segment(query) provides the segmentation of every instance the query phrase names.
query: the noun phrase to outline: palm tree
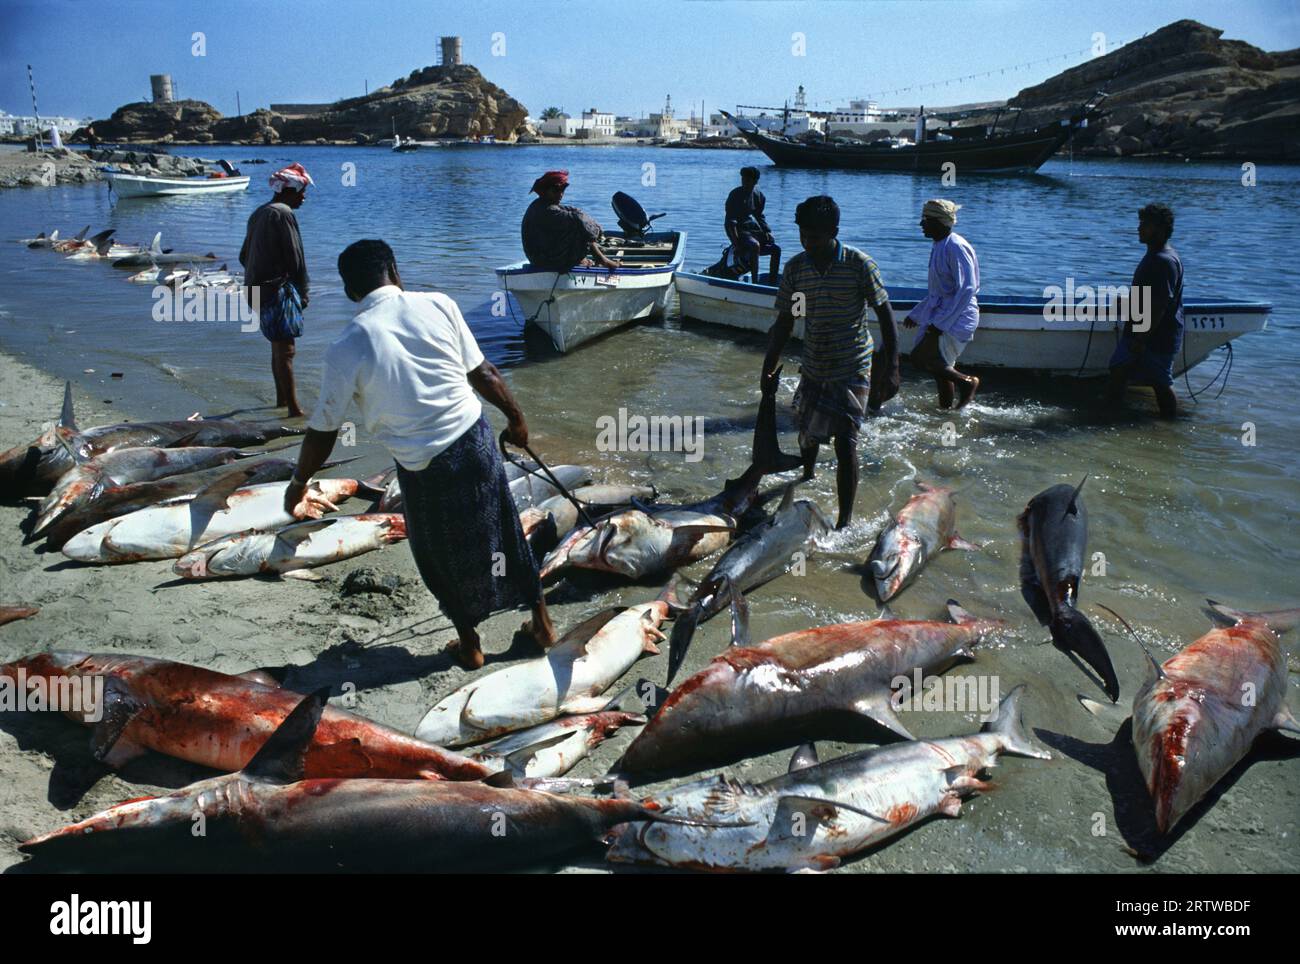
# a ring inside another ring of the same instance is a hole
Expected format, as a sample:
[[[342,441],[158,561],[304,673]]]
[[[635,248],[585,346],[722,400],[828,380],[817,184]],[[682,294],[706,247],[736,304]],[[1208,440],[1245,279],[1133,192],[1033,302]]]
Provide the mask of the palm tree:
[[[560,108],[551,106],[544,109],[541,115],[541,120],[548,120],[559,116],[562,112]]]

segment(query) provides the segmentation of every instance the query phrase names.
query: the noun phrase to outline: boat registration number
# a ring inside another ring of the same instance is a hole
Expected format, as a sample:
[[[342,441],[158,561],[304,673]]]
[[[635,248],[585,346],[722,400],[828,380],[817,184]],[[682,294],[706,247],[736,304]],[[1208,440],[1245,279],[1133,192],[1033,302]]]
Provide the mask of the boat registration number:
[[[620,279],[617,275],[612,273],[604,276],[598,276],[594,279],[597,286],[612,287],[618,287]]]
[[[1187,320],[1188,326],[1197,329],[1222,329],[1226,327],[1226,319],[1222,316],[1193,316]]]

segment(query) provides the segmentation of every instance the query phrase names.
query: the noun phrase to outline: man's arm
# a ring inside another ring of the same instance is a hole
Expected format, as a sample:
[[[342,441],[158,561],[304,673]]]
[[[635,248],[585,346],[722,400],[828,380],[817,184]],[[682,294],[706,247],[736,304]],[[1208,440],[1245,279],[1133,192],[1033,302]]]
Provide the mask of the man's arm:
[[[792,333],[794,324],[794,315],[788,310],[782,310],[769,331],[769,346],[764,360],[761,377],[761,387],[766,389],[768,385],[775,375],[781,355]]]
[[[296,468],[285,492],[284,507],[287,513],[299,519],[320,518],[324,511],[333,511],[336,507],[319,495],[308,493],[306,487],[313,475],[320,470],[332,451],[338,434],[337,430],[326,432],[308,428],[301,445]]]
[[[1139,270],[1134,280],[1129,300],[1129,319],[1134,325],[1130,336],[1141,349],[1145,348],[1163,319],[1172,297],[1171,286],[1173,279],[1162,272]],[[1138,318],[1134,310],[1135,298],[1138,289],[1142,289],[1143,313],[1145,318]],[[1137,330],[1136,325],[1145,323],[1145,330]]]
[[[498,369],[488,361],[484,360],[480,365],[468,373],[467,377],[471,386],[487,401],[500,410],[507,418],[507,440],[518,448],[528,445],[528,431],[524,415],[512,393],[502,378]]]

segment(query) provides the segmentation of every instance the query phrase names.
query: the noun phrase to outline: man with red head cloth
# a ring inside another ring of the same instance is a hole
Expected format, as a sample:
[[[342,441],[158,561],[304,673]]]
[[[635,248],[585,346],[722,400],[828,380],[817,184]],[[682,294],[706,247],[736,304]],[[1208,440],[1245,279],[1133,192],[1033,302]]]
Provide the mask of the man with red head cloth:
[[[560,204],[569,182],[567,170],[548,171],[535,181],[531,190],[538,195],[525,212],[521,227],[522,242],[526,256],[533,267],[543,270],[564,272],[578,265],[589,266],[597,265],[613,270],[619,266],[601,252],[598,243],[603,231],[599,224],[579,208]]]
[[[302,313],[309,301],[308,277],[300,232],[294,211],[303,204],[307,186],[315,183],[301,164],[294,163],[271,174],[269,182],[275,196],[250,215],[239,259],[245,270],[245,283],[250,305],[259,311],[260,330],[272,344],[272,369],[276,390],[276,407],[286,407],[290,418],[304,414],[297,400],[293,370],[294,342],[302,333]]]

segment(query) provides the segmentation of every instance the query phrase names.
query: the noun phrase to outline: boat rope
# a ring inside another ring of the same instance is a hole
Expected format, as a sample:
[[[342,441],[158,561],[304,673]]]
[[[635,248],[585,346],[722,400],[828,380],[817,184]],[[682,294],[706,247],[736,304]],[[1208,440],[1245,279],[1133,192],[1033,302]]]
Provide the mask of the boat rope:
[[[541,302],[533,315],[525,319],[522,323],[518,322],[509,299],[508,279],[504,281],[504,292],[506,296],[506,301],[512,320],[516,321],[521,331],[530,323],[535,323],[543,308],[548,307],[555,302],[554,291],[561,277],[569,272],[557,273],[547,299]]]
[[[1186,336],[1183,338],[1184,381],[1189,395],[1195,404],[1198,396],[1212,388],[1222,375],[1223,382],[1213,399],[1218,399],[1226,389],[1230,375],[1234,357],[1233,346],[1230,341],[1218,347],[1220,351],[1226,351],[1226,357],[1219,370],[1211,380],[1199,390],[1193,392],[1188,375],[1189,370],[1186,354]]]
[[[507,446],[507,430],[503,430],[499,437],[499,445],[502,456],[526,474],[540,479],[552,485],[575,507],[582,518],[590,528],[595,529],[595,523],[586,510],[584,503],[571,494],[550,469],[527,444],[521,446],[545,474],[545,476],[529,467],[509,453]]]

